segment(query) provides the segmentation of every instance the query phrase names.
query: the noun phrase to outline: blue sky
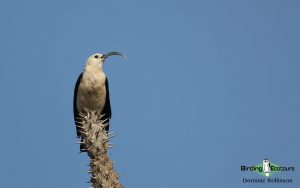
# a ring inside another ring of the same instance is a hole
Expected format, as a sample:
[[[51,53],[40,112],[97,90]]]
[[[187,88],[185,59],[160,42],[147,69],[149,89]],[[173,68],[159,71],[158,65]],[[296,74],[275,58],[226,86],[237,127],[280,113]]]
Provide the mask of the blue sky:
[[[4,0],[0,1],[1,44],[0,83],[2,87],[0,95],[1,133],[0,187],[52,187],[88,187],[88,157],[84,154],[79,154],[72,111],[72,101],[75,82],[83,68],[86,58],[96,52],[120,51],[128,56],[127,61],[117,57],[110,58],[103,68],[109,78],[113,118],[110,127],[117,135],[112,141],[114,146],[110,151],[111,158],[116,162],[115,166],[125,187],[135,188],[228,187],[252,187],[257,185],[241,183],[242,178],[261,178],[258,174],[240,171],[240,165],[256,165],[267,157],[274,163],[281,165],[292,165],[296,167],[295,172],[275,174],[280,178],[294,178],[294,183],[281,185],[261,184],[260,187],[299,187],[299,175],[300,155],[297,143],[299,143],[300,103],[299,73],[300,63],[300,38],[299,11],[300,5],[298,1],[259,0],[201,1],[177,1],[165,0],[139,1],[135,0],[117,1],[90,0],[86,1],[43,1],[31,0],[25,1]]]

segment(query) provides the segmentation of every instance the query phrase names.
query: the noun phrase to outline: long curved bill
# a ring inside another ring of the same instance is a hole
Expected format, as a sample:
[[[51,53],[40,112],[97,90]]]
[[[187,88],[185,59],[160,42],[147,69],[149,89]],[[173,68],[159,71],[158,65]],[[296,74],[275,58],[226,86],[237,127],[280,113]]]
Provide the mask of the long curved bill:
[[[103,55],[104,59],[105,59],[110,56],[117,55],[122,57],[126,59],[127,57],[121,53],[116,51],[112,51],[114,52],[110,52]]]

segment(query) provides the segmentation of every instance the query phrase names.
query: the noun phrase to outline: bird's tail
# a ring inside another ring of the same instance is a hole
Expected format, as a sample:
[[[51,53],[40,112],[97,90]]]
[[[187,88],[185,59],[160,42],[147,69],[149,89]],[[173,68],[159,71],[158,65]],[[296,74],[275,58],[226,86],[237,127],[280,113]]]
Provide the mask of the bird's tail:
[[[87,150],[87,149],[84,143],[84,139],[82,137],[81,139],[80,143],[81,141],[80,146],[80,152],[86,152]]]
[[[82,127],[82,119],[80,118],[75,118],[76,128],[77,137],[80,138],[80,152],[86,152],[87,149],[84,143],[84,139],[82,138],[82,134],[84,131],[84,129]]]

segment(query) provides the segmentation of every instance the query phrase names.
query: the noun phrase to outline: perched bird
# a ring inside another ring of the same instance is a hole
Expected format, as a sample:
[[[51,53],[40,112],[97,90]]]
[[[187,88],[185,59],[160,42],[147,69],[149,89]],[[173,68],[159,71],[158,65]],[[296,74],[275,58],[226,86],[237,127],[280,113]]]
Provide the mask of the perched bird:
[[[269,177],[270,176],[271,168],[270,161],[268,159],[264,159],[263,162],[263,170],[266,176]]]
[[[73,106],[74,119],[76,125],[77,137],[81,137],[82,128],[80,128],[81,124],[80,125],[81,118],[80,113],[86,114],[86,110],[91,110],[99,112],[99,116],[101,120],[107,123],[106,130],[107,132],[109,129],[109,121],[112,115],[111,110],[109,95],[109,89],[107,77],[103,71],[102,67],[107,57],[114,55],[118,55],[124,57],[121,53],[117,52],[111,52],[104,54],[96,53],[89,57],[86,62],[84,70],[79,76],[76,83],[74,91]],[[82,142],[80,146],[80,151],[87,151],[83,143]]]

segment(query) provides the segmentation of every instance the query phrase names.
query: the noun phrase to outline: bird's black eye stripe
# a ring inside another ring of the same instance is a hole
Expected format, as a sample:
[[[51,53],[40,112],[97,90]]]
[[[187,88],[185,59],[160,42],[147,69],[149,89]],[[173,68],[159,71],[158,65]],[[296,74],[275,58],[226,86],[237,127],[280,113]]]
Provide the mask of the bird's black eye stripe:
[[[94,56],[97,60],[99,56],[97,55]]]

